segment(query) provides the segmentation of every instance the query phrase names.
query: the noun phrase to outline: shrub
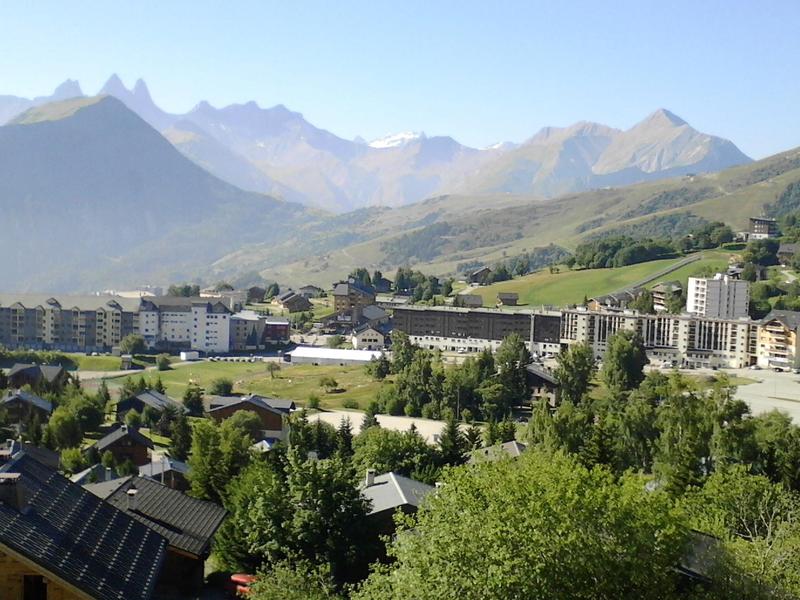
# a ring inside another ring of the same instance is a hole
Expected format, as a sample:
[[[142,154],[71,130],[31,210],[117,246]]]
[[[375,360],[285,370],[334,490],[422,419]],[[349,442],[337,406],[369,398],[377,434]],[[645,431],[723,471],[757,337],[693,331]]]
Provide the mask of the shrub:
[[[312,393],[308,398],[307,407],[310,409],[319,409],[320,404],[320,400],[317,395]]]
[[[359,407],[359,403],[354,399],[350,398],[343,400],[342,406],[347,409],[358,409]]]

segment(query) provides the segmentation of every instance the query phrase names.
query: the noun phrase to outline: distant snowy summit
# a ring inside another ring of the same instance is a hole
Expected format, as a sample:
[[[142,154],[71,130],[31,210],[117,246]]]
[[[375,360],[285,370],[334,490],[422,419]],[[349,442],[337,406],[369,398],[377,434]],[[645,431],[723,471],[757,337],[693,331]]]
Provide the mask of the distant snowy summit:
[[[426,137],[425,132],[416,132],[408,131],[393,134],[371,141],[368,145],[373,148],[389,148],[400,147],[417,140],[425,139]]]

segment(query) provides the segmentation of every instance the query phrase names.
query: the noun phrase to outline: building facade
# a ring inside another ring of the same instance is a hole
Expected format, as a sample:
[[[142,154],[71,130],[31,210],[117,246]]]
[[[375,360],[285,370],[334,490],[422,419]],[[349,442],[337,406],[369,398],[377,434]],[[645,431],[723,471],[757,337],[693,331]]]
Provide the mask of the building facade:
[[[757,347],[757,365],[766,368],[790,368],[795,369],[800,367],[800,337],[798,333],[800,326],[800,313],[791,311],[774,310],[761,321],[758,328]]]
[[[536,313],[529,311],[512,312],[493,309],[471,309],[451,307],[427,307],[408,306],[394,308],[392,327],[407,334],[412,343],[428,349],[475,352],[488,348],[496,351],[504,338],[513,333],[520,335],[532,352],[543,354],[558,352],[560,315],[556,312]]]
[[[712,278],[700,278],[692,277],[688,278],[686,311],[689,313],[711,318],[736,319],[748,316],[749,300],[749,281],[736,279],[719,273]]]
[[[154,297],[126,298],[115,296],[65,296],[55,297],[39,294],[0,294],[0,345],[13,349],[54,350],[77,352],[106,352],[119,345],[128,334],[141,334],[150,348],[173,350],[191,349],[206,352],[228,352],[230,348],[230,311],[224,302],[210,299],[175,297]]]
[[[566,346],[576,343],[585,343],[591,348],[596,358],[602,359],[612,336],[621,331],[631,331],[640,335],[651,360],[681,367],[709,367],[742,368],[752,365],[756,352],[757,324],[745,318],[736,320],[705,318],[694,315],[644,314],[628,310],[614,310],[592,311],[580,308],[563,311],[561,322],[561,341]]]
[[[764,239],[776,237],[779,235],[779,231],[776,219],[761,217],[751,217],[750,220],[749,235],[749,239]]]

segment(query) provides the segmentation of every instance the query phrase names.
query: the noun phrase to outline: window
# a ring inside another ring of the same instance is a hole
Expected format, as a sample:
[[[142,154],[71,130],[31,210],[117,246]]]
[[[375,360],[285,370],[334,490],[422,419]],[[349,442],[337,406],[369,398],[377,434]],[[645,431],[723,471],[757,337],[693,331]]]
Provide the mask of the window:
[[[23,600],[47,600],[47,587],[42,576],[36,575],[24,575],[23,590]]]

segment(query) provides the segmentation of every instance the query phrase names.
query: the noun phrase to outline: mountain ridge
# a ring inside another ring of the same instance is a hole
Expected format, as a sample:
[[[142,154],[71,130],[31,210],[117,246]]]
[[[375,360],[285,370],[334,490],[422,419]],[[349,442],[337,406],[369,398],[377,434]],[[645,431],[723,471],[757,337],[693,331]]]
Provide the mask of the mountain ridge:
[[[692,172],[706,172],[750,162],[731,141],[698,132],[675,114],[661,108],[624,132],[601,124],[582,121],[567,127],[545,127],[521,144],[500,143],[485,149],[473,149],[448,136],[429,137],[408,132],[386,136],[365,144],[363,140],[347,140],[314,125],[282,104],[264,109],[253,101],[217,108],[202,100],[185,114],[171,114],[159,108],[142,78],[129,90],[115,73],[99,91],[117,98],[172,141],[176,148],[213,174],[247,190],[271,194],[338,212],[374,205],[400,206],[445,193],[525,193],[549,197],[611,185],[623,185]],[[33,105],[37,101],[0,96],[0,124]],[[196,127],[203,129],[204,148],[199,149]],[[76,94],[81,87],[69,84],[63,92]],[[189,122],[191,131],[179,132]]]

